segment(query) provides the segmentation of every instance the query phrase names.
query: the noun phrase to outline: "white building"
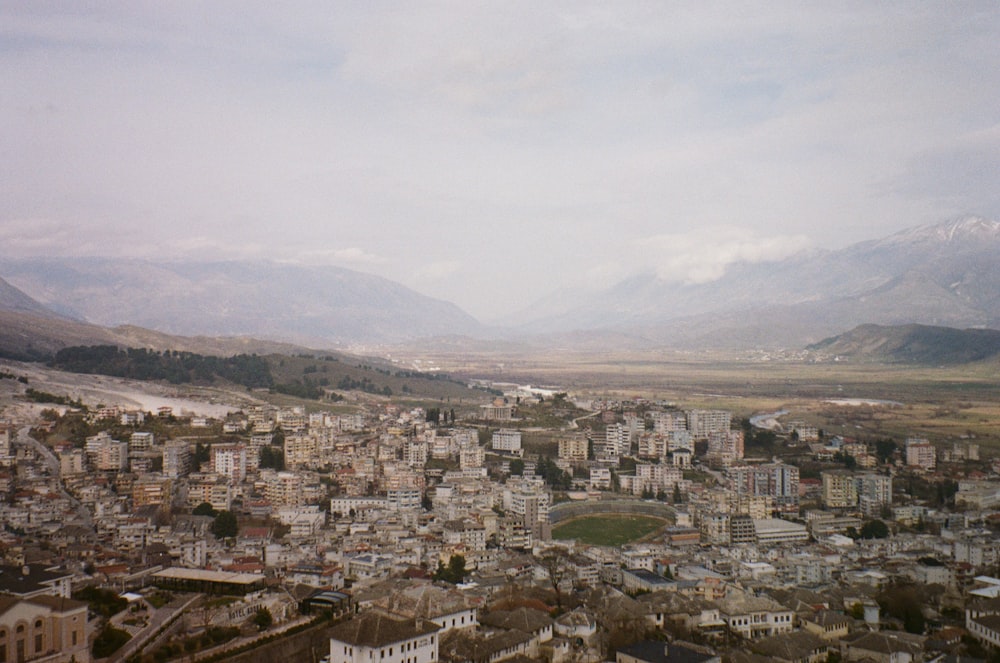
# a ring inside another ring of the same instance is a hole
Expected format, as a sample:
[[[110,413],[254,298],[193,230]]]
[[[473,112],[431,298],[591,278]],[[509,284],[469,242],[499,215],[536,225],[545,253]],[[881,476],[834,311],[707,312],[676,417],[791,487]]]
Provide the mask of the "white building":
[[[400,620],[378,612],[367,612],[332,628],[330,642],[330,663],[424,663],[436,663],[438,659],[439,635],[440,627],[434,622],[414,619]]]
[[[516,430],[506,429],[499,429],[492,434],[491,443],[491,448],[495,451],[512,454],[519,455],[523,454],[521,443],[521,432]]]

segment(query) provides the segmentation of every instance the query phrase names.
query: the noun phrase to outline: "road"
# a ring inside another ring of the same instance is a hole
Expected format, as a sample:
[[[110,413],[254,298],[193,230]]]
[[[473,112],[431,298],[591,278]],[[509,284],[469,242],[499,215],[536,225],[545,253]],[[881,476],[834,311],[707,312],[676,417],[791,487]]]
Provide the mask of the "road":
[[[25,444],[33,449],[48,470],[49,474],[55,481],[60,492],[74,507],[83,526],[90,529],[94,527],[90,511],[65,489],[60,474],[60,464],[59,460],[51,449],[30,435],[30,426],[25,426],[17,431],[17,442]]]

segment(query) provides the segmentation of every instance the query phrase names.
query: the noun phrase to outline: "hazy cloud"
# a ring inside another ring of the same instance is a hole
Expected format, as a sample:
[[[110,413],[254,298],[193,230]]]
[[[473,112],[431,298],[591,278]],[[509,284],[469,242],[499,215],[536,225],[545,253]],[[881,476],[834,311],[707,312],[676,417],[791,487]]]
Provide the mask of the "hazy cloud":
[[[739,262],[752,263],[775,261],[794,255],[810,247],[810,240],[804,236],[785,236],[757,237],[745,230],[733,227],[721,227],[709,229],[699,229],[683,234],[667,234],[651,237],[641,241],[639,250],[654,268],[659,279],[670,282],[705,283],[721,278],[729,265]]]
[[[995,175],[1000,158],[1000,70],[994,62],[1000,17],[993,2],[903,3],[562,3],[396,4],[221,2],[182,2],[166,4],[117,2],[86,6],[26,3],[0,6],[0,71],[6,86],[0,106],[0,253],[70,255],[150,250],[159,257],[212,254],[324,262],[375,272],[453,301],[480,316],[518,308],[526,297],[577,284],[602,286],[652,267],[667,279],[714,279],[733,261],[772,259],[807,243],[835,247],[966,213],[1000,214]],[[735,224],[738,232],[699,229]]]

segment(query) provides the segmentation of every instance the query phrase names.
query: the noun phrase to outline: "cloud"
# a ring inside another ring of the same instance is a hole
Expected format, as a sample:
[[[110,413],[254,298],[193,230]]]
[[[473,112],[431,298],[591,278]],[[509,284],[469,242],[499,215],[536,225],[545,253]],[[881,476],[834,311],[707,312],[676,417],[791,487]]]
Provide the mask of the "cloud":
[[[298,254],[299,258],[307,262],[324,262],[328,261],[358,265],[371,265],[385,263],[386,259],[378,255],[366,251],[358,247],[350,247],[346,248],[326,249],[315,249],[302,251]]]
[[[968,212],[1000,215],[994,176],[1000,157],[995,108],[1000,108],[1000,71],[993,62],[1000,17],[992,3],[857,3],[841,6],[780,0],[768,4],[533,2],[443,4],[297,3],[221,0],[215,3],[113,3],[68,9],[61,4],[15,3],[0,7],[0,73],[9,92],[0,106],[0,143],[9,157],[0,162],[0,253],[68,255],[117,251],[258,257],[342,264],[428,288],[469,309],[517,307],[524,292],[578,285],[604,287],[640,268],[656,269],[666,278],[694,281],[715,278],[734,262],[773,259],[812,240],[831,248]],[[741,232],[715,228],[729,219]]]
[[[636,249],[655,271],[658,278],[665,281],[689,284],[707,283],[722,278],[729,266],[736,263],[755,263],[777,261],[803,251],[811,246],[811,241],[803,235],[758,237],[744,229],[732,227],[715,227],[696,230],[681,234],[664,234],[642,239]]]
[[[426,265],[417,271],[414,276],[420,281],[437,281],[448,278],[459,272],[462,267],[462,262],[457,260],[445,260],[431,263]]]

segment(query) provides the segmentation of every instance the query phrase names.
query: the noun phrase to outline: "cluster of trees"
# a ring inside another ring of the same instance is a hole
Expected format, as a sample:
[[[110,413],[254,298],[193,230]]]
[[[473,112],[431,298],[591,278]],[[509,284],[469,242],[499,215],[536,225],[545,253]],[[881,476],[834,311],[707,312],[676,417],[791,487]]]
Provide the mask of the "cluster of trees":
[[[662,488],[655,492],[649,488],[643,490],[641,495],[642,499],[655,499],[659,501],[665,502],[669,501],[674,504],[679,504],[684,500],[679,485],[675,483],[671,495],[669,495]]]
[[[175,384],[198,382],[211,382],[218,378],[250,388],[271,387],[274,381],[266,361],[257,355],[238,355],[231,357],[206,356],[188,352],[174,351],[160,352],[143,348],[130,348],[124,349],[109,345],[94,346],[75,346],[62,349],[56,353],[50,365],[55,368],[77,373],[98,374],[144,380],[165,380]]]
[[[545,480],[546,484],[555,489],[564,490],[569,490],[572,486],[572,478],[570,474],[558,467],[555,461],[546,456],[542,456],[536,465],[535,473],[540,476]]]
[[[269,389],[275,393],[279,393],[309,400],[317,400],[322,398],[324,391],[321,387],[309,380],[303,381],[296,381],[289,383],[275,384]]]
[[[438,567],[433,576],[434,580],[439,580],[455,584],[462,582],[466,574],[466,561],[463,555],[452,555],[447,566],[439,560]]]
[[[192,515],[208,516],[214,518],[210,529],[213,535],[220,539],[237,537],[238,531],[238,522],[236,516],[230,511],[216,511],[211,504],[205,502],[200,504],[192,510]]]
[[[38,390],[29,387],[25,392],[25,396],[31,401],[37,403],[50,403],[77,407],[83,409],[83,403],[78,399],[74,400],[67,396],[61,396]]]
[[[285,469],[285,464],[284,453],[282,449],[267,445],[260,448],[259,465],[260,468],[270,468],[280,471]]]
[[[381,387],[376,386],[368,377],[363,377],[360,381],[349,376],[344,376],[337,384],[337,388],[343,390],[359,390],[368,393],[388,396],[392,396],[392,390],[387,386]]]
[[[430,408],[426,410],[425,420],[428,422],[432,422],[436,424],[443,424],[447,425],[449,421],[454,425],[456,418],[455,410],[452,408],[450,411],[439,408]]]

